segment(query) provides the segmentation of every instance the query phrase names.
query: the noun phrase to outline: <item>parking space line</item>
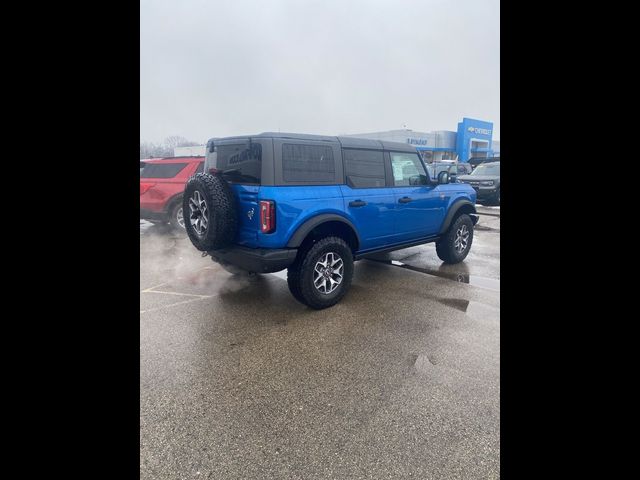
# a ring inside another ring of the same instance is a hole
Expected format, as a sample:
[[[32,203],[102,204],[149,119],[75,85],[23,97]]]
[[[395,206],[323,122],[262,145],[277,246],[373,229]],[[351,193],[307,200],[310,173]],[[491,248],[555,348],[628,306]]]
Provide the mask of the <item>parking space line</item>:
[[[175,292],[166,291],[148,290],[144,290],[140,292],[143,293],[156,293],[174,295],[192,296],[193,297],[208,298],[211,296],[209,295],[202,295],[185,293]]]
[[[165,283],[162,283],[152,287],[148,287],[147,289],[141,290],[141,293],[146,293],[151,291],[156,288],[160,287],[167,284],[167,282],[163,282]]]
[[[205,298],[210,298],[214,296],[201,296],[203,297],[189,299],[179,302],[172,304],[160,306],[145,310],[140,310],[140,314],[147,313],[159,310],[176,306],[193,302],[201,300]]]

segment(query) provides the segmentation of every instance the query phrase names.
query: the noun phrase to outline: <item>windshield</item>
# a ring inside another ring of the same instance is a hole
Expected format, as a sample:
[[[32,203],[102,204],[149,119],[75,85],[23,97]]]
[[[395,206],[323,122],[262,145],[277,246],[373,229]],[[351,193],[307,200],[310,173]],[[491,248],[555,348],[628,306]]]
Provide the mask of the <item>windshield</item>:
[[[482,164],[477,167],[470,175],[483,175],[496,176],[500,176],[500,164],[498,163],[496,164]]]

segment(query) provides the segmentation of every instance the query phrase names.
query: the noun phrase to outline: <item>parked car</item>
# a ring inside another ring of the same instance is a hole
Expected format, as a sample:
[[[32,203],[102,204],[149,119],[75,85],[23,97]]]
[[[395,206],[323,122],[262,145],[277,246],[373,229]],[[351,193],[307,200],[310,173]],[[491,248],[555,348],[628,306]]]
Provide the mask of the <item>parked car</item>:
[[[499,156],[496,157],[471,157],[468,161],[467,163],[474,169],[479,165],[483,163],[493,162],[497,161],[501,161]]]
[[[477,166],[470,175],[466,175],[458,177],[458,181],[471,185],[475,190],[477,194],[477,199],[478,203],[489,205],[500,205],[500,161],[495,162],[485,162]]]
[[[140,161],[140,218],[158,224],[169,223],[175,228],[184,229],[184,221],[182,205],[182,196],[186,182],[193,174],[203,172],[204,164],[204,157],[175,157]]]
[[[467,162],[460,162],[456,163],[457,174],[458,176],[471,174],[473,170],[473,167]]]
[[[463,162],[449,161],[438,161],[432,163],[427,166],[429,173],[432,178],[437,178],[438,173],[445,171],[449,174],[450,177],[457,177],[457,176],[470,174],[472,170],[471,166],[467,163]]]
[[[430,178],[416,149],[408,144],[346,137],[274,133],[265,133],[254,136],[208,140],[204,173],[197,174],[187,182],[183,199],[186,231],[194,246],[233,273],[238,271],[264,273],[287,269],[287,282],[292,295],[299,301],[315,309],[331,307],[347,293],[352,279],[354,262],[371,253],[395,250],[435,241],[437,256],[446,263],[459,263],[466,257],[471,247],[476,216],[474,190],[466,184],[449,183],[448,172],[442,172],[437,181]]]

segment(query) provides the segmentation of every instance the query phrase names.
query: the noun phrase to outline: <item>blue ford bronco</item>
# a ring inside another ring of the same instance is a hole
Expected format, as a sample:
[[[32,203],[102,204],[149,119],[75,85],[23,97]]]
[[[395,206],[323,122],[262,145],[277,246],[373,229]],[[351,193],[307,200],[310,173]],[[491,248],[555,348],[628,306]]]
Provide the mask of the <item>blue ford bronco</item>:
[[[371,253],[386,252],[435,241],[438,257],[446,263],[459,263],[466,257],[471,247],[474,227],[478,219],[475,207],[476,193],[470,185],[450,181],[447,172],[442,172],[437,179],[430,178],[416,149],[409,144],[345,137],[276,133],[263,133],[258,135],[208,140],[204,172],[195,175],[187,182],[183,199],[186,231],[193,245],[231,272],[269,273],[287,269],[288,288],[296,299],[314,309],[326,308],[338,303],[350,287],[355,261]]]

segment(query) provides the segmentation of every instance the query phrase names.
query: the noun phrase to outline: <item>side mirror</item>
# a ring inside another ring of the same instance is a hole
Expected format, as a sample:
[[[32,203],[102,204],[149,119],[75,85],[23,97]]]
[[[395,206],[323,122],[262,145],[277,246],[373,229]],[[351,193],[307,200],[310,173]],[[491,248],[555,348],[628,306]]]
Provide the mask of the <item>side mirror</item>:
[[[448,184],[449,182],[449,176],[448,172],[444,171],[438,174],[438,184]]]

